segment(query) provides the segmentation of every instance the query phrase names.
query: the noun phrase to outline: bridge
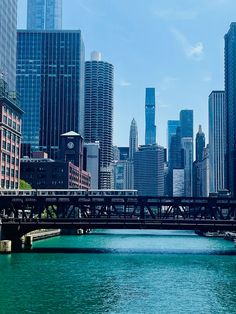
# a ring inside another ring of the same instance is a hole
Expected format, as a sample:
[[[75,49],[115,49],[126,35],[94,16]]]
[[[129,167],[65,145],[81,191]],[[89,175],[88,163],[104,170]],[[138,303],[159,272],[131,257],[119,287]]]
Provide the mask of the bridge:
[[[161,229],[215,231],[221,230],[236,231],[236,199],[227,197],[192,198],[190,197],[161,197],[129,195],[83,195],[85,196],[65,195],[52,196],[46,195],[7,195],[5,196],[0,196],[0,231],[1,239],[5,239],[12,240],[13,245],[18,246],[23,235],[31,231],[39,229],[139,229]]]

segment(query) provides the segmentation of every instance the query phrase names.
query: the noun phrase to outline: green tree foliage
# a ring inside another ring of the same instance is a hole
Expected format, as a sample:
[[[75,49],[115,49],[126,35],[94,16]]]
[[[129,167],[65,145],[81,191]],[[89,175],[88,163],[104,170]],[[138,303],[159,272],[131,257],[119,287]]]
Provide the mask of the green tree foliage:
[[[32,186],[28,183],[25,181],[21,179],[20,182],[20,189],[23,190],[31,190],[32,188]]]

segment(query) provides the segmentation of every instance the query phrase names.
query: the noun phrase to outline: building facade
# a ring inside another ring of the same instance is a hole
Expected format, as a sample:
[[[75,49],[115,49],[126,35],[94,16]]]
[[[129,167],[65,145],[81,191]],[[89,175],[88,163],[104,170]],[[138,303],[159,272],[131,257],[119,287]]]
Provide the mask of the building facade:
[[[58,30],[62,28],[62,0],[28,0],[27,5],[27,29],[30,30]]]
[[[137,124],[134,118],[131,123],[130,129],[129,142],[129,160],[133,160],[134,156],[134,154],[138,149],[138,131]]]
[[[193,138],[193,110],[181,110],[180,113],[180,119],[181,133],[181,137],[188,137]]]
[[[15,91],[16,89],[16,51],[17,33],[16,28],[17,30],[17,0],[1,0],[0,3],[0,74],[3,74],[6,81],[8,83],[9,89]]]
[[[82,170],[71,162],[61,161],[55,161],[51,159],[45,158],[22,158],[21,161],[21,178],[31,185],[35,189],[90,189],[90,176],[87,172]]]
[[[156,105],[155,92],[155,88],[146,88],[145,107],[145,145],[149,145],[156,144],[156,134],[155,115]]]
[[[210,177],[210,192],[217,192],[225,188],[225,163],[226,143],[225,104],[225,91],[213,91],[209,97],[209,111],[208,109],[209,115],[209,165],[210,169],[209,173]]]
[[[144,145],[139,147],[138,151],[134,155],[134,188],[138,190],[139,195],[158,196],[164,196],[164,148],[160,146],[156,145]]]
[[[23,111],[20,108],[16,98],[14,94],[9,93],[7,83],[0,77],[0,170],[1,168],[0,177],[0,189],[19,189],[20,171],[20,165],[21,133],[21,119]]]
[[[193,145],[192,138],[190,137],[183,137],[181,140],[183,152],[183,162],[184,176],[185,196],[187,196],[191,197],[192,196],[193,188],[192,190],[193,180],[193,175],[192,171],[193,163]]]
[[[177,127],[180,127],[180,121],[178,120],[168,120],[167,127],[167,133],[168,149],[168,159],[169,161],[170,151],[171,143],[171,139],[173,135],[176,135]]]
[[[85,167],[86,171],[90,173],[91,177],[91,189],[98,189],[99,187],[99,180],[100,172],[99,174],[100,156],[100,147],[98,142],[96,143],[88,143],[84,144],[85,150]]]
[[[236,22],[230,24],[230,28],[228,32],[225,36],[225,95],[226,115],[225,119],[226,123],[226,169],[226,178],[227,186],[226,186],[233,195],[236,196],[236,87],[236,56],[235,52],[236,46]]]
[[[17,55],[17,90],[20,94],[21,98],[21,106],[25,113],[23,117],[23,134],[22,143],[30,147],[29,151],[35,151],[42,150],[48,153],[49,157],[55,159],[59,148],[59,143],[60,135],[71,130],[83,135],[84,125],[84,46],[80,31],[34,31],[18,30]]]
[[[111,164],[113,157],[112,143],[113,141],[113,111],[114,95],[113,97],[114,89],[114,70],[113,65],[107,62],[101,61],[101,55],[94,51],[91,56],[91,61],[87,61],[85,64],[85,130],[84,134],[85,142],[88,143],[99,141],[100,147],[100,187],[103,189],[107,189],[111,188],[112,172],[112,168]]]

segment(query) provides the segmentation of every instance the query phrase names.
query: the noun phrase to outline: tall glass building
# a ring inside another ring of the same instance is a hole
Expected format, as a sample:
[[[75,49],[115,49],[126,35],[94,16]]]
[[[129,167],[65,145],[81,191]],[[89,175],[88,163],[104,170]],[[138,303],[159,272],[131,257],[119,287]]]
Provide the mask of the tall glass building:
[[[10,90],[15,90],[16,82],[16,40],[17,32],[16,34],[17,24],[17,0],[0,0],[0,74],[3,74],[4,78],[8,84]]]
[[[230,24],[230,29],[225,36],[225,93],[226,115],[226,158],[227,162],[226,169],[227,169],[226,174],[227,187],[234,196],[236,196],[236,22]]]
[[[73,131],[83,135],[84,125],[84,46],[80,31],[38,31],[18,30],[17,55],[17,90],[20,94],[22,108],[25,112],[23,118],[22,141],[25,146],[31,146],[31,151],[42,150],[48,153],[51,158],[55,158],[59,147],[59,143],[60,135],[69,131]]]
[[[113,65],[107,62],[101,61],[101,54],[97,52],[93,52],[91,56],[91,61],[87,61],[85,64],[85,130],[84,134],[86,143],[90,143],[99,141],[100,147],[100,188],[107,189],[111,189],[112,179],[112,171],[111,164],[113,155],[112,151],[113,131],[113,109],[114,95],[113,97],[114,89],[114,70]]]
[[[173,135],[176,135],[176,131],[179,126],[180,128],[180,121],[178,120],[168,120],[167,128],[167,132],[168,148],[168,160],[170,157],[170,153],[171,139]]]
[[[145,145],[154,144],[156,144],[156,134],[155,115],[155,88],[146,88],[145,108],[145,122],[146,120],[145,127]]]
[[[44,30],[42,29],[50,30],[54,30],[61,29],[62,27],[62,0],[28,0],[27,7],[27,29],[32,30]]]
[[[181,110],[180,115],[180,119],[181,133],[181,137],[189,137],[193,138],[193,110]]]
[[[196,135],[196,141],[195,139],[196,148],[196,159],[197,163],[198,161],[202,161],[203,159],[205,144],[205,135],[203,131],[202,132],[202,128],[200,124],[199,127],[199,129]]]
[[[164,196],[164,148],[155,144],[155,145],[142,145],[134,155],[134,188],[138,190],[138,195],[155,196]]]
[[[133,160],[134,156],[134,154],[138,149],[138,131],[137,124],[134,118],[131,123],[130,129],[129,144],[129,160]]]
[[[209,172],[210,188],[210,192],[219,192],[217,191],[225,188],[225,155],[226,143],[225,138],[226,134],[225,115],[225,91],[212,91],[209,97],[209,151]]]

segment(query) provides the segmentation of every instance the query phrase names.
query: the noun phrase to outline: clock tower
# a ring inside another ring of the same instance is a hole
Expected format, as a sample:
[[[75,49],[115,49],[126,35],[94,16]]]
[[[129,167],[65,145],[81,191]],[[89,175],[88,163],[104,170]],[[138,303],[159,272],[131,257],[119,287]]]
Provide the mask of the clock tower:
[[[79,134],[73,131],[70,131],[60,136],[60,159],[65,161],[67,162],[71,162],[82,170],[83,170],[83,137]]]

